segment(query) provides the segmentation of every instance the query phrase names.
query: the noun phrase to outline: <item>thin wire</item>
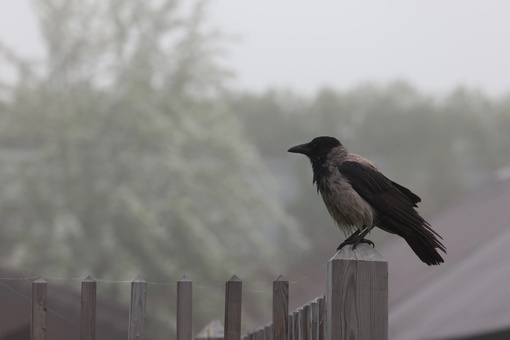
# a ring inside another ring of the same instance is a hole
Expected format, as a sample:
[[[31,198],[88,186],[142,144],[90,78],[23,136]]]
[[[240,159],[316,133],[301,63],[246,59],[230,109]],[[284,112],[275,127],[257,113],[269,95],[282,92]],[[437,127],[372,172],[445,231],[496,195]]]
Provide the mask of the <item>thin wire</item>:
[[[6,284],[5,284],[1,282],[0,281],[0,285],[1,285],[5,287],[18,295],[30,301],[32,301],[31,297],[28,297],[14,289]]]
[[[313,272],[297,280],[289,281],[289,284],[297,284],[309,279],[317,273],[317,272],[325,267],[329,261],[329,260],[325,262],[321,265],[322,266],[317,267]]]
[[[34,276],[32,277],[24,277],[26,278],[20,277],[0,277],[0,280],[10,281],[9,280],[13,281],[30,280],[34,280],[40,277],[38,276]]]
[[[86,279],[86,277],[64,277],[42,276],[29,276],[27,277],[0,277],[0,281],[26,281],[30,282],[36,279],[40,278],[53,281],[82,281]],[[309,274],[295,280],[290,280],[288,281],[290,285],[295,285],[307,280],[314,276],[318,271],[323,269],[329,261],[328,260],[314,270]],[[125,284],[132,283],[134,280],[119,280],[99,278],[93,278],[97,283],[114,284]],[[199,284],[193,284],[193,287],[199,289],[220,288],[224,287],[225,283],[221,283]],[[172,286],[176,286],[179,282],[168,282],[146,281],[147,285]],[[243,291],[254,293],[260,293],[271,289],[272,285],[270,284],[261,289],[243,288]]]

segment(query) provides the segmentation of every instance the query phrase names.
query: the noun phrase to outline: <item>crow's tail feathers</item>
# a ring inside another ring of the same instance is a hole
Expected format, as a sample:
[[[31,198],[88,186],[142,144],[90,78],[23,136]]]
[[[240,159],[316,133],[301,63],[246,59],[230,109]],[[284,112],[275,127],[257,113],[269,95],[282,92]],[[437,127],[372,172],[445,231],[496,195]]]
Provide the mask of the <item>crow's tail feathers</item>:
[[[382,229],[391,233],[395,233],[405,239],[408,244],[419,258],[428,265],[438,265],[445,262],[437,250],[440,250],[446,254],[446,247],[441,243],[442,237],[431,228],[428,222],[423,219],[413,208],[410,214],[401,215],[406,217],[405,219],[399,216],[401,218],[390,218],[387,215],[379,226]]]
[[[428,265],[438,265],[444,262],[443,258],[440,255],[436,249],[438,249],[446,253],[446,249],[444,245],[438,240],[439,235],[431,229],[428,225],[424,225],[419,231],[415,230],[415,232],[403,236],[406,241],[415,253],[422,261]]]

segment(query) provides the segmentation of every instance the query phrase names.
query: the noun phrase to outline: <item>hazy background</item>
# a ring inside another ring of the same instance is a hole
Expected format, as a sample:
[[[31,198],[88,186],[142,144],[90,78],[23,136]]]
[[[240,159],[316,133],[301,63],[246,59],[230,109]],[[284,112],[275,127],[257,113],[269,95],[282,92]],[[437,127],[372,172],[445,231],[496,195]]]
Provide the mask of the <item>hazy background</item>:
[[[422,197],[421,211],[427,219],[484,182],[497,170],[510,164],[510,78],[508,74],[510,23],[507,19],[510,3],[503,1],[300,1],[142,1],[76,1],[0,1],[0,251],[1,265],[32,275],[75,277],[88,275],[115,280],[133,279],[138,273],[151,282],[174,282],[186,273],[201,288],[195,292],[195,327],[199,328],[213,318],[222,318],[223,282],[235,274],[245,281],[245,328],[265,321],[270,299],[270,283],[281,273],[298,282],[290,286],[295,298],[318,295],[310,281],[324,273],[320,266],[331,257],[343,237],[333,224],[312,185],[311,170],[305,158],[285,153],[289,147],[321,135],[336,135],[350,150],[371,158],[391,179],[406,185]],[[148,286],[149,334],[161,333],[173,312],[174,287]],[[126,303],[129,285],[111,284],[104,293]],[[380,244],[396,238],[376,232],[372,239]]]
[[[222,45],[228,53],[222,59],[236,75],[234,85],[251,90],[263,91],[272,86],[290,87],[298,92],[313,93],[320,87],[327,85],[344,90],[362,82],[383,84],[395,79],[405,79],[427,93],[443,94],[460,85],[479,88],[489,95],[502,95],[508,92],[510,80],[503,70],[510,57],[510,30],[507,15],[510,10],[510,4],[503,0],[489,0],[481,2],[476,0],[422,1],[382,0],[341,1],[329,0],[312,1],[270,0],[251,1],[216,0],[207,2],[207,21],[209,26],[222,31],[230,39]],[[38,33],[37,21],[30,7],[30,0],[0,1],[0,11],[3,15],[0,24],[0,36],[4,42],[21,52],[33,55],[41,55],[45,49]]]

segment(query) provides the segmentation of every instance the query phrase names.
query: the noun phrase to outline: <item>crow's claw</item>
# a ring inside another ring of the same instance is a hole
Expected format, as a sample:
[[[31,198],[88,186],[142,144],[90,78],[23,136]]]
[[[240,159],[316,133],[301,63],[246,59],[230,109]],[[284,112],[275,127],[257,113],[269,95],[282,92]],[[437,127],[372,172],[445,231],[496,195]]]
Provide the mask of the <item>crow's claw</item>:
[[[360,243],[366,243],[370,245],[374,248],[375,248],[375,245],[373,241],[366,239],[362,239],[358,241],[353,244],[353,249],[357,249],[356,248],[359,244]]]
[[[359,230],[359,229],[348,237],[347,239],[338,246],[337,251],[341,249],[345,246],[349,244],[353,245],[353,251],[359,244],[360,243],[366,243],[370,245],[375,248],[375,244],[371,241],[367,239],[363,238],[368,234],[369,230],[368,228],[364,228],[363,231]]]
[[[353,249],[357,249],[355,248],[361,243],[366,243],[370,245],[375,248],[375,245],[373,241],[366,239],[362,238],[364,239],[357,240],[353,239],[354,240],[347,240],[343,242],[337,247],[337,251],[341,250],[344,246],[351,244]]]

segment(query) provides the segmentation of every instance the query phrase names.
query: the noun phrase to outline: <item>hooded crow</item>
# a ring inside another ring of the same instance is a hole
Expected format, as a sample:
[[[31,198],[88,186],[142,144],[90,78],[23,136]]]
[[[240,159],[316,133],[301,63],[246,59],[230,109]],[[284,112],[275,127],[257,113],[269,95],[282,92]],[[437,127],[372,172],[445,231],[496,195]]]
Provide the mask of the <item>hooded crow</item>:
[[[436,248],[446,253],[446,248],[438,239],[442,239],[431,227],[429,223],[419,215],[415,208],[421,200],[419,196],[403,186],[392,181],[383,175],[374,165],[371,161],[359,155],[351,153],[335,138],[324,136],[313,139],[311,142],[292,147],[287,152],[305,154],[310,160],[313,171],[313,182],[317,187],[330,214],[340,229],[347,235],[352,233],[337,249],[351,244],[354,250],[361,241],[373,245],[372,241],[365,239],[366,235],[376,226],[387,232],[399,235],[404,238],[415,253],[423,262],[429,265],[437,265],[444,262]]]

